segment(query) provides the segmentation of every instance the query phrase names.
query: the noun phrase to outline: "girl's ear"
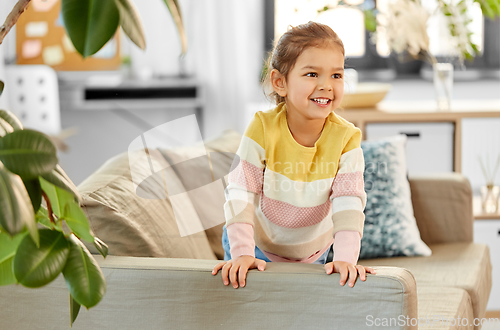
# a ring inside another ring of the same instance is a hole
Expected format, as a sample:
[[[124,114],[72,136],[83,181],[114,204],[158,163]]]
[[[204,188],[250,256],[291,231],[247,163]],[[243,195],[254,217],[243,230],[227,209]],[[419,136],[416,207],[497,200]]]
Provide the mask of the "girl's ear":
[[[273,89],[276,93],[282,97],[284,97],[287,95],[286,90],[286,83],[285,78],[278,70],[274,69],[271,72],[271,82]]]

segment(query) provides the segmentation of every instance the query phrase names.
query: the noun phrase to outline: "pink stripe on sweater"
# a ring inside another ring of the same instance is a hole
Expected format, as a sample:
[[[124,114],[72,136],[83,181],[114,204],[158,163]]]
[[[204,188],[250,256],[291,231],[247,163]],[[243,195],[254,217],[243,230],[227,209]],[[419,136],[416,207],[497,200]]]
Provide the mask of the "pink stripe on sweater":
[[[328,200],[323,204],[313,207],[298,207],[288,203],[272,199],[262,194],[261,197],[261,208],[263,213],[269,221],[279,226],[287,228],[300,228],[314,225],[322,221],[329,213],[331,206],[330,200]]]
[[[245,188],[249,191],[255,193],[260,193],[262,190],[263,182],[264,170],[244,160],[240,160],[240,161],[236,168],[229,173],[229,182],[233,182]]]
[[[230,250],[231,258],[233,259],[243,255],[249,255],[255,257],[255,246],[253,225],[246,223],[234,223],[227,226],[226,228],[230,246]]]
[[[332,187],[332,193],[330,197],[332,199],[341,196],[361,196],[365,194],[364,187],[363,172],[357,171],[358,172],[344,173],[338,174],[335,178]]]

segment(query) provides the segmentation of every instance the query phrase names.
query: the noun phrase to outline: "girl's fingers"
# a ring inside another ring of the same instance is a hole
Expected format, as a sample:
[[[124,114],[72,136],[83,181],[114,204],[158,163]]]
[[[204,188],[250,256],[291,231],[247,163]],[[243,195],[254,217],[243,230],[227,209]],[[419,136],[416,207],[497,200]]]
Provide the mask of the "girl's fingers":
[[[220,262],[222,263],[218,263],[214,268],[212,272],[213,275],[216,275],[221,268],[227,263],[225,262]]]
[[[366,279],[365,267],[361,266],[362,265],[357,265],[356,267],[360,276],[360,279],[363,281],[367,280]]]
[[[237,273],[240,267],[240,265],[236,264],[232,266],[229,272],[230,281],[235,289],[236,288],[238,287],[237,277]]]
[[[229,284],[228,275],[229,271],[231,268],[231,262],[227,262],[223,267],[221,273],[224,285],[228,285]]]
[[[259,271],[264,271],[266,267],[266,261],[258,259],[256,259],[254,264]]]
[[[366,271],[367,271],[372,274],[376,274],[376,273],[375,269],[374,269],[370,267],[365,267]]]
[[[239,268],[238,276],[239,280],[240,286],[243,287],[245,286],[246,274],[247,276],[248,268],[245,266],[243,266]]]
[[[330,262],[325,265],[325,270],[327,274],[331,274],[333,273],[333,269],[334,267],[333,262]]]
[[[349,279],[350,277],[349,286],[352,287],[353,287],[356,279],[357,277],[358,272],[355,266],[351,265],[347,266],[347,267],[349,271]]]
[[[344,285],[347,279],[348,275],[348,271],[347,267],[342,267],[339,269],[340,275],[340,285]]]

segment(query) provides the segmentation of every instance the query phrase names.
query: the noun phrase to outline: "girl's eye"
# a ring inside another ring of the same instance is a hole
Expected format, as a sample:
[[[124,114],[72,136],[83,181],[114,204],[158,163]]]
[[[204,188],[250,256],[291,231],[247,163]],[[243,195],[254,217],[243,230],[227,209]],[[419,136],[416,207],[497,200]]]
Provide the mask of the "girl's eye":
[[[309,72],[311,73],[307,73],[306,76],[309,77],[317,77],[317,73],[313,72]]]
[[[342,75],[337,73],[332,76],[337,79],[341,79],[342,77]]]

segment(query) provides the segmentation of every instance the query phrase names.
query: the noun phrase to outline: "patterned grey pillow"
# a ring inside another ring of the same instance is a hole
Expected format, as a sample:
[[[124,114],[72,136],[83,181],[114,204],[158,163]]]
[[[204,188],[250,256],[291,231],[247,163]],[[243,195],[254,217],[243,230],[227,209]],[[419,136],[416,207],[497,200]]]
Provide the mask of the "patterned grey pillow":
[[[406,174],[405,145],[407,137],[403,134],[374,141],[364,141],[360,144],[364,154],[365,164],[364,178],[365,182],[365,190],[367,194],[367,202],[365,210],[365,222],[363,236],[361,242],[360,259],[383,257],[408,256],[431,256],[431,249],[421,240],[419,231],[414,217],[409,184]]]

